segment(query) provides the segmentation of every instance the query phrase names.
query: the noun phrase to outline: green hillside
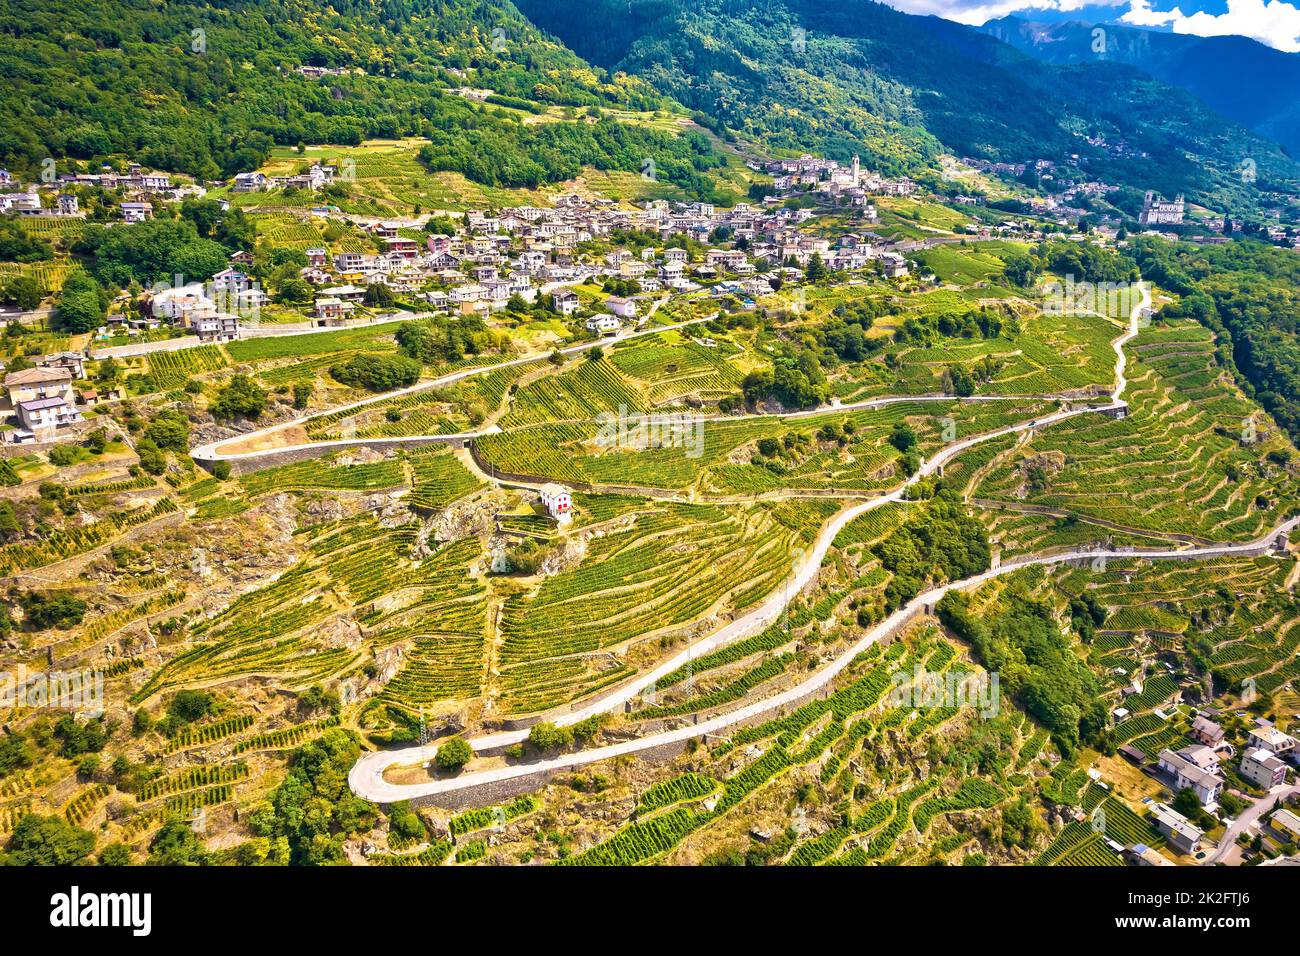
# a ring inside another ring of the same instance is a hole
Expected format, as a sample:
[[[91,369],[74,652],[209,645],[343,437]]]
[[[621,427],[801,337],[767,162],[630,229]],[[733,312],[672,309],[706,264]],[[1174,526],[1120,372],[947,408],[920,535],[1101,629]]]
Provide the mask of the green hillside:
[[[534,0],[520,0],[520,9],[594,63],[640,75],[693,109],[711,114],[729,129],[777,147],[814,150],[842,159],[854,151],[885,172],[928,170],[941,149],[992,160],[1021,161],[1043,158],[1077,166],[1082,175],[1171,194],[1182,192],[1215,208],[1254,206],[1259,193],[1239,176],[1242,156],[1254,158],[1260,179],[1295,185],[1300,169],[1275,144],[1221,117],[1192,96],[1114,62],[1058,66],[1037,61],[980,32],[945,20],[910,16],[867,0],[828,4],[805,0],[705,0],[687,5],[656,0],[593,0],[607,29],[590,31],[591,3],[580,11]],[[1090,146],[1086,137],[1104,137],[1107,146]]]
[[[275,144],[320,143],[355,145],[365,139],[421,135],[433,141],[423,157],[430,168],[461,172],[488,185],[534,185],[573,176],[576,163],[637,172],[646,157],[655,158],[661,177],[691,188],[694,171],[721,163],[699,135],[686,140],[641,127],[579,123],[584,109],[615,108],[652,111],[666,102],[643,81],[594,69],[558,43],[543,36],[505,0],[340,0],[327,7],[299,0],[241,0],[219,3],[88,2],[15,0],[0,11],[5,122],[0,135],[0,164],[32,176],[47,157],[93,160],[120,154],[152,167],[212,178],[259,167]],[[555,122],[528,124],[524,117],[548,107],[562,108]],[[477,103],[452,91],[464,87],[494,92],[487,103]],[[303,65],[345,70],[342,74],[303,75]]]

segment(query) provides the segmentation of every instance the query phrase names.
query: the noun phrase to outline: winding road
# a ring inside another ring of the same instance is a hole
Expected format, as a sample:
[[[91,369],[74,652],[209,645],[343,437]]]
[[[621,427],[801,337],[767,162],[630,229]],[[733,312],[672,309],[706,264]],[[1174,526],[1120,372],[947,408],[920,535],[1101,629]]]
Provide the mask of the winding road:
[[[463,370],[332,408],[325,412],[314,412],[291,420],[195,447],[190,452],[191,457],[200,462],[226,461],[233,462],[256,460],[288,451],[311,448],[326,450],[330,448],[374,444],[376,439],[343,439],[302,443],[243,452],[223,452],[222,447],[254,441],[306,423],[315,418],[363,408],[370,405],[453,384],[474,377],[487,375],[502,369],[548,360],[552,352],[546,351],[532,353],[487,366],[481,366]],[[639,329],[558,349],[561,355],[577,354],[601,346],[605,346],[711,321],[716,314],[673,324]],[[430,436],[413,436],[382,439],[383,444],[428,442],[432,438],[449,441],[471,438],[490,433],[495,429],[487,429],[479,432]]]
[[[351,789],[360,796],[379,803],[425,798],[571,768],[678,743],[726,729],[799,702],[824,689],[861,653],[888,635],[923,608],[930,609],[949,591],[977,587],[990,580],[1025,568],[1104,558],[1129,560],[1200,559],[1262,554],[1300,523],[1300,518],[1292,518],[1252,542],[1160,549],[1081,549],[1014,560],[971,577],[928,589],[865,633],[827,666],[783,692],[688,726],[540,760],[410,784],[393,784],[383,778],[390,767],[423,765],[436,755],[437,744],[363,754],[348,776]],[[1102,412],[1125,413],[1128,407],[1123,397],[1127,387],[1125,345],[1138,334],[1140,317],[1151,302],[1149,289],[1143,284],[1141,300],[1131,310],[1127,330],[1112,343],[1116,355],[1115,384],[1107,403],[1058,411],[1038,419],[969,438],[943,448],[896,490],[840,511],[822,530],[811,549],[797,561],[790,579],[755,609],[687,647],[647,672],[579,708],[555,717],[557,725],[569,725],[595,715],[614,711],[696,657],[754,635],[777,620],[791,598],[813,579],[841,528],[872,509],[906,499],[909,489],[920,480],[940,472],[944,464],[973,446],[995,438],[1046,427],[1078,415]],[[494,751],[527,738],[527,730],[518,729],[482,735],[469,741],[477,752]]]

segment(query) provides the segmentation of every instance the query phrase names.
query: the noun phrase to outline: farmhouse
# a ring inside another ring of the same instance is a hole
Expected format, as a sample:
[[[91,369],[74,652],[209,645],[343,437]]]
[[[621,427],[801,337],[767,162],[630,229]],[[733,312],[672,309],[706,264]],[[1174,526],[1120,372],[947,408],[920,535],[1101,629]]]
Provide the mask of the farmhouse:
[[[623,318],[635,318],[637,314],[637,308],[635,300],[618,297],[610,297],[605,300],[604,305],[610,312]]]
[[[56,429],[83,420],[80,412],[76,409],[72,386],[72,375],[66,368],[41,368],[37,367],[8,374],[4,382],[11,407],[16,410],[19,421],[28,434],[17,433],[14,437],[19,440],[33,437],[39,440],[48,440]]]
[[[612,315],[602,315],[589,318],[585,324],[587,329],[602,335],[608,335],[616,333],[620,329],[621,324],[618,318]]]
[[[570,491],[563,486],[556,483],[546,483],[539,488],[541,502],[552,518],[565,521],[572,510],[572,499]]]
[[[1190,733],[1193,739],[1206,746],[1216,748],[1221,744],[1224,738],[1224,731],[1218,724],[1203,716],[1197,716],[1192,723]]]

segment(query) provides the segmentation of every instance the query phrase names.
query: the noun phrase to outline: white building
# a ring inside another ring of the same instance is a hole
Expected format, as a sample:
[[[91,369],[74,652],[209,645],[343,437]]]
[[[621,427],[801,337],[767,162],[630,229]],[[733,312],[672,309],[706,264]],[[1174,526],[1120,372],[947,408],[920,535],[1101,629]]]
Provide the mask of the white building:
[[[587,329],[602,335],[607,335],[616,333],[621,327],[621,321],[616,317],[609,314],[591,317],[585,324]]]
[[[1257,748],[1246,749],[1238,769],[1242,776],[1264,790],[1269,790],[1284,783],[1286,775],[1286,764],[1270,751]]]
[[[1143,225],[1181,224],[1183,220],[1185,207],[1184,196],[1178,195],[1174,200],[1170,201],[1155,196],[1154,191],[1149,191],[1145,194],[1143,207],[1139,216],[1139,222]]]
[[[1223,787],[1223,780],[1213,772],[1202,768],[1178,753],[1165,749],[1159,753],[1159,768],[1172,778],[1172,787],[1177,792],[1187,789],[1192,789],[1204,807],[1210,808],[1215,805]]]
[[[556,483],[548,483],[541,486],[540,493],[541,502],[552,518],[562,522],[569,520],[572,510],[572,497],[570,491],[563,486]]]
[[[605,300],[604,304],[607,309],[612,313],[623,318],[635,318],[637,314],[637,306],[635,301],[631,299],[611,296]]]

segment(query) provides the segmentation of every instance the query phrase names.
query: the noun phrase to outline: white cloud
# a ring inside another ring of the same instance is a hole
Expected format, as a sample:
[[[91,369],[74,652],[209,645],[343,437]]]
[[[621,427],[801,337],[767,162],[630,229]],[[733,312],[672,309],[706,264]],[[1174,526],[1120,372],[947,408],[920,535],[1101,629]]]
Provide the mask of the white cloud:
[[[1139,27],[1152,27],[1165,26],[1176,20],[1183,19],[1184,16],[1179,8],[1175,6],[1170,12],[1162,12],[1151,10],[1148,0],[1132,0],[1129,11],[1120,17],[1121,22]]]
[[[1172,32],[1202,36],[1238,35],[1252,38],[1286,52],[1300,52],[1300,8],[1280,0],[1227,0],[1227,12],[1215,15],[1201,11],[1188,16],[1180,15],[1170,21]]]
[[[1016,13],[1040,10],[1052,10],[1069,11],[1092,5],[1088,0],[885,0],[897,9],[917,15],[934,15],[969,25],[980,25],[990,20]]]
[[[970,25],[979,25],[993,19],[1016,13],[1023,13],[1031,19],[1034,11],[1050,10],[1068,12],[1087,7],[1104,6],[1129,7],[1119,20],[1132,26],[1166,28],[1178,33],[1205,36],[1242,35],[1287,52],[1300,52],[1300,7],[1284,0],[1226,0],[1228,10],[1220,15],[1202,11],[1185,14],[1177,4],[1168,10],[1153,9],[1152,0],[886,0],[904,12],[922,15],[935,15]]]

